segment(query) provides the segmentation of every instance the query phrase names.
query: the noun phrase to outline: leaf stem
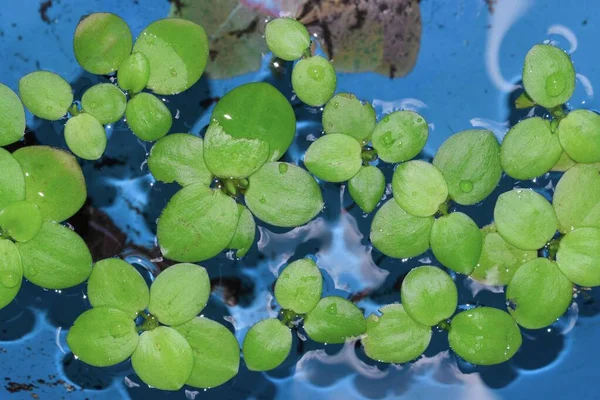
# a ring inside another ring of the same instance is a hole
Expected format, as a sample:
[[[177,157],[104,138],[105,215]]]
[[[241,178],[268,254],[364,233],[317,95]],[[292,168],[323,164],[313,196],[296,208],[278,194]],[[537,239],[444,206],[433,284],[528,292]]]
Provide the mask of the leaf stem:
[[[144,323],[143,321],[142,325],[137,329],[141,332],[149,331],[154,329],[160,326],[159,321],[154,316],[149,313],[145,311],[140,314],[144,319]]]

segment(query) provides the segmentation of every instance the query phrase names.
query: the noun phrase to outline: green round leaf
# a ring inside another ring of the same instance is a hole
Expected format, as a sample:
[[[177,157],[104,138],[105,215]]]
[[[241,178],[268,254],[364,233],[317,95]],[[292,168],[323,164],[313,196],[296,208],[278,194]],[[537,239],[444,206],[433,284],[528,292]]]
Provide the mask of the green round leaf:
[[[14,202],[0,210],[0,231],[14,240],[18,242],[26,242],[34,238],[40,230],[42,225],[42,216],[37,205],[25,200]]]
[[[67,336],[67,342],[73,354],[87,364],[98,367],[112,366],[126,360],[134,353],[139,339],[135,324],[131,318],[120,310],[104,307],[97,307],[86,311],[76,319]]]
[[[216,177],[241,179],[246,178],[258,170],[264,163],[268,161],[269,153],[269,146],[267,142],[259,139],[236,138],[227,134],[218,122],[214,121],[209,126],[204,138],[204,162],[208,168]]]
[[[26,124],[24,108],[18,96],[8,87],[0,83],[0,146],[5,146],[17,142],[24,136]]]
[[[380,169],[374,166],[366,166],[361,168],[357,174],[348,181],[348,189],[352,198],[365,213],[369,213],[373,211],[382,198],[386,187],[385,178]]]
[[[309,337],[316,342],[334,344],[339,343],[343,343],[348,339],[358,337],[364,333],[366,329],[366,322],[362,312],[358,307],[348,300],[335,296],[329,296],[321,299],[315,307],[305,316],[304,323],[304,328]]]
[[[67,227],[51,222],[44,222],[40,231],[33,239],[25,243],[17,243],[23,266],[25,278],[38,286],[49,289],[63,289],[78,285],[83,282],[90,276],[92,269],[92,257],[83,239],[76,233]]]
[[[148,308],[151,314],[155,316],[162,324],[175,326],[188,322],[198,315],[206,305],[211,292],[210,280],[205,269],[199,265],[185,263],[174,265],[161,272],[152,284],[150,291],[150,300]]]
[[[270,51],[276,56],[286,61],[293,61],[301,58],[304,52],[309,48],[311,43],[309,33],[303,24],[291,18],[278,18],[269,22],[265,28],[265,39]]]
[[[29,146],[17,150],[13,155],[20,165],[25,176],[26,199],[38,206],[44,219],[59,222],[66,220],[79,211],[85,202],[87,195],[85,180],[81,169],[75,158],[70,154],[60,149],[44,146]]]
[[[569,56],[562,50],[552,45],[540,44],[532,47],[526,55],[525,60],[522,79],[524,87],[528,95],[538,104],[547,108],[551,108],[567,102],[574,92],[575,84],[575,71]]]
[[[150,152],[148,159],[148,166],[155,179],[168,183],[176,182],[183,186],[187,186],[196,183],[200,183],[207,187],[211,184],[213,177],[211,173],[207,168],[204,162],[204,144],[202,139],[196,136],[189,134],[170,134],[155,143]]]
[[[242,350],[245,363],[248,369],[252,371],[266,371],[274,369],[283,363],[290,353],[292,342],[292,334],[289,328],[282,324],[278,319],[270,318],[261,321],[252,326],[247,333],[243,341]]]
[[[127,103],[125,114],[128,126],[137,137],[145,141],[154,141],[160,139],[168,133],[172,125],[172,117],[171,113],[164,103],[157,97],[148,93],[140,93]]]
[[[557,219],[551,204],[541,195],[530,189],[514,189],[499,196],[494,211],[494,220],[499,234],[510,244],[524,250],[536,250],[542,248],[555,234],[557,230]]]
[[[432,226],[430,241],[432,251],[434,255],[442,265],[455,271],[462,274],[470,274],[476,266],[481,254],[483,243],[482,235],[476,223],[468,216],[459,212],[455,212],[448,215],[436,219]]]
[[[103,83],[92,86],[82,95],[81,103],[84,111],[97,119],[100,123],[104,125],[116,122],[122,118],[125,112],[127,101],[125,94],[115,85],[108,83]]]
[[[142,381],[148,385],[161,390],[179,390],[187,381],[191,375],[194,365],[194,356],[192,348],[186,339],[173,328],[162,326],[145,332],[140,336],[138,345],[131,358],[133,368]]]
[[[14,158],[12,154],[0,147],[0,209],[1,209],[16,201],[25,199],[25,176],[19,162]]]
[[[556,186],[553,199],[553,205],[558,221],[560,231],[565,233],[577,228],[586,227],[593,227],[600,228],[600,175],[598,170],[592,165],[579,164],[568,170],[561,178]]]
[[[600,286],[600,229],[596,228],[580,228],[566,234],[560,242],[556,258],[560,270],[573,282],[578,285],[587,287]]]
[[[89,114],[83,113],[69,119],[65,126],[64,134],[67,145],[72,152],[79,157],[88,160],[97,160],[102,156],[106,148],[107,142],[106,132],[100,122],[93,116]]]
[[[376,213],[372,222],[370,235],[370,239],[374,246],[381,252],[389,257],[398,258],[409,258],[417,256],[425,252],[429,248],[431,231],[434,221],[434,217],[417,217],[407,213],[392,199],[386,202]]]
[[[493,224],[481,229],[483,237],[483,245],[478,263],[470,276],[474,279],[488,285],[503,286],[507,285],[515,272],[521,265],[537,257],[537,251],[523,250],[513,246],[507,242],[497,233]]]
[[[16,245],[11,241],[0,238],[0,310],[9,304],[10,304],[17,295],[21,287],[23,276],[23,269],[20,256]]]
[[[440,171],[433,165],[424,161],[417,160],[403,163],[397,166],[392,179],[392,187],[394,198],[401,207],[410,214],[421,217],[426,217],[434,215],[442,204],[448,199],[448,187],[444,177]]]
[[[214,257],[226,248],[232,239],[238,223],[239,213],[236,203],[232,198],[223,194],[219,191],[213,190],[201,184],[194,184],[185,187],[173,196],[163,211],[158,221],[157,236],[162,253],[166,257],[173,260],[183,262],[198,262]]]
[[[428,326],[433,326],[451,317],[455,312],[458,302],[458,295],[456,285],[450,276],[440,268],[432,266],[422,266],[414,268],[407,274],[402,283],[401,292],[402,305],[410,317],[419,323]]]
[[[133,93],[137,93],[145,88],[149,81],[150,75],[150,64],[148,59],[143,53],[135,52],[126,57],[119,66],[117,74],[117,81],[120,88]]]
[[[59,120],[66,114],[73,101],[73,96],[72,89],[68,82],[55,73],[44,71],[35,71],[21,78],[19,82],[19,94],[26,108],[37,117],[49,120]]]
[[[240,348],[236,338],[227,328],[220,324],[207,318],[197,317],[183,325],[174,328],[185,338],[192,348],[194,356],[194,362],[192,373],[185,384],[199,388],[213,388],[223,384],[237,375],[240,361]]]
[[[93,268],[87,284],[87,289],[89,300],[93,307],[97,307],[104,306],[118,309],[124,312],[132,319],[136,317],[139,312],[147,308],[149,300],[149,292],[148,287],[144,279],[135,268],[123,260],[116,258],[109,258],[97,262]]]
[[[373,147],[377,150],[378,155],[384,162],[393,163],[407,161],[417,156],[422,150],[427,142],[429,129],[427,123],[423,117],[417,113],[410,111],[396,111],[384,117],[377,125],[373,133],[372,140]]]
[[[394,363],[406,363],[419,357],[428,347],[431,337],[431,328],[414,321],[406,312],[401,304],[391,304],[381,308],[381,316],[371,314],[367,319],[366,337],[362,339],[366,355],[370,358],[381,362]]]
[[[360,144],[350,136],[343,134],[329,134],[319,138],[310,145],[305,154],[304,159],[304,164],[309,171],[318,178],[330,182],[344,182],[350,179],[357,174],[362,165],[361,151],[362,151]]]
[[[237,250],[236,255],[239,258],[243,257],[249,250],[252,246],[254,242],[256,231],[256,224],[252,213],[245,207],[238,203],[239,217],[236,230],[232,239],[228,246],[228,248]]]
[[[567,171],[571,168],[577,164],[576,162],[571,159],[565,151],[561,152],[561,156],[554,166],[553,165],[552,171],[566,172]]]
[[[138,37],[133,48],[133,52],[140,52],[146,56],[150,65],[150,76],[147,87],[156,93],[165,95],[176,94],[188,89],[198,81],[204,71],[208,58],[209,52],[208,39],[204,30],[199,24],[183,19],[170,18],[157,21],[149,25]]]
[[[500,160],[500,147],[492,132],[485,130],[466,130],[452,136],[443,143],[433,160],[433,164],[438,167],[445,177],[447,182],[450,196],[457,204],[470,205],[483,201],[496,188],[502,175],[502,170]]]
[[[249,187],[245,195],[246,205],[255,216],[265,222],[275,226],[284,227],[295,227],[305,224],[314,218],[323,208],[323,201],[320,188],[314,178],[303,169],[295,165],[286,163],[271,162],[266,164],[249,178]]]
[[[325,104],[334,94],[336,87],[337,79],[335,70],[330,61],[320,56],[313,56],[308,58],[303,58],[294,65],[291,78],[293,90],[299,99],[306,104],[315,107]]]
[[[341,133],[352,137],[361,142],[368,142],[375,127],[376,123],[376,116],[375,111],[370,103],[364,103],[357,99],[355,95],[348,93],[338,93],[328,101],[324,108],[322,116],[322,123],[325,134],[332,134]]]
[[[557,135],[552,132],[550,126],[550,121],[537,117],[533,117],[521,121],[510,129],[503,140],[501,147],[500,156],[502,167],[507,174],[515,179],[528,180],[542,175],[551,170],[560,158],[562,151]]]
[[[508,310],[518,324],[528,329],[539,329],[552,324],[567,310],[572,301],[573,291],[573,284],[560,270],[556,263],[544,258],[537,258],[521,266],[514,274],[507,287],[506,294],[508,305]]]
[[[212,114],[212,119],[218,121],[226,133],[235,138],[259,139],[268,143],[270,151],[269,160],[275,161],[281,158],[290,146],[295,136],[296,128],[296,119],[292,108],[288,100],[272,85],[262,82],[243,84],[232,90],[219,100]]]
[[[452,320],[448,338],[450,346],[457,354],[468,362],[478,365],[492,365],[504,362],[512,358],[522,344],[522,339],[520,331],[514,319],[506,312],[491,307],[481,307],[473,309],[466,310],[456,315]]]
[[[116,15],[109,13],[93,13],[82,18],[77,26],[74,37],[74,53],[77,60],[83,69],[93,74],[102,75],[108,74],[116,70],[121,62],[130,54],[132,47],[132,35],[126,22]]]
[[[594,112],[581,109],[583,110],[575,110],[569,113],[560,123],[558,129],[558,135],[562,146],[570,158],[577,162],[584,163],[591,163],[600,162],[600,115]]]
[[[310,259],[306,258],[291,263],[283,270],[277,279],[274,292],[276,300],[283,309],[291,310],[297,314],[305,314],[313,310],[321,298],[323,286],[323,281],[322,276],[315,262]]]

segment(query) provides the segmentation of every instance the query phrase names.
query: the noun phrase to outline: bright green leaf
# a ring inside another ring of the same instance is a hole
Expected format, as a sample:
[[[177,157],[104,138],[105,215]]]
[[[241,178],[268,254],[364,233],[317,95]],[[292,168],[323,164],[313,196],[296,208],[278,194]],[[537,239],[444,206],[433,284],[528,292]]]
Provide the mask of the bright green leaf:
[[[160,139],[168,133],[172,125],[172,117],[171,113],[164,103],[157,97],[149,93],[140,93],[127,103],[125,114],[128,126],[137,137],[145,141],[154,141]]]
[[[150,76],[150,64],[147,57],[143,54],[138,52],[135,52],[126,57],[119,66],[117,74],[117,81],[120,88],[133,93],[137,93],[143,90],[148,83]]]
[[[94,74],[101,75],[109,74],[117,69],[122,61],[131,53],[133,39],[131,32],[126,22],[118,16],[110,13],[93,13],[82,18],[77,26],[74,37],[74,54],[79,64],[87,71]]]
[[[430,240],[432,252],[441,264],[461,274],[470,274],[476,266],[481,254],[483,243],[482,235],[476,223],[467,215],[459,212],[455,212],[448,215],[436,219],[432,227]]]
[[[192,348],[194,356],[194,363],[192,373],[185,384],[199,388],[213,388],[223,384],[237,375],[240,361],[240,348],[236,338],[227,328],[220,324],[207,318],[197,317],[183,325],[178,326],[174,328],[185,338]]]
[[[73,101],[73,95],[71,85],[58,75],[54,73],[46,71],[35,71],[21,78],[19,82],[19,94],[24,104],[29,111],[36,116],[48,120],[59,120],[66,114]]]
[[[433,165],[424,161],[418,160],[403,163],[397,166],[392,179],[392,187],[394,198],[400,207],[410,214],[421,217],[426,217],[434,215],[448,198],[448,187],[442,173]]]
[[[193,264],[183,263],[174,265],[161,272],[152,284],[150,291],[150,300],[148,308],[151,314],[155,316],[161,323],[175,326],[188,322],[199,314],[206,305],[211,292],[211,285],[207,272],[203,267]]]
[[[450,346],[457,354],[468,362],[478,365],[492,365],[504,362],[512,358],[522,344],[522,339],[520,331],[514,319],[507,313],[498,309],[487,307],[480,307],[473,309],[466,310],[456,315],[452,320],[448,338]]]
[[[539,329],[552,324],[567,310],[573,299],[573,284],[561,271],[556,263],[545,258],[538,258],[524,264],[515,272],[506,289],[506,297],[509,311],[518,324],[528,329]]]
[[[165,95],[177,94],[188,89],[198,81],[204,71],[209,56],[208,39],[204,30],[201,26],[188,20],[173,18],[168,18],[151,23],[138,37],[133,48],[133,52],[140,52],[146,56],[150,65],[150,76],[147,87],[155,93]]]
[[[384,193],[386,185],[384,176],[380,169],[374,166],[366,166],[361,168],[357,174],[348,181],[348,189],[352,198],[362,210],[366,213],[372,212],[380,201]]]
[[[459,204],[470,205],[483,201],[496,188],[502,175],[502,170],[500,160],[500,147],[492,132],[485,130],[466,130],[452,136],[443,143],[433,160],[433,164],[441,170],[445,177],[448,185],[450,197]]]
[[[256,231],[256,224],[252,213],[245,207],[238,203],[239,218],[236,230],[231,241],[227,247],[231,249],[237,250],[236,255],[239,258],[243,257],[249,250],[252,246],[254,242]]]
[[[600,286],[600,229],[596,228],[580,228],[567,233],[560,242],[556,258],[560,270],[573,282],[578,285],[587,287]]]
[[[423,117],[414,111],[397,111],[385,116],[377,125],[373,133],[372,140],[373,146],[377,151],[380,158],[385,162],[392,163],[407,161],[417,156],[422,150],[427,142],[429,129],[427,123]]]
[[[67,227],[51,222],[44,222],[40,231],[33,239],[25,243],[17,243],[23,266],[25,278],[38,286],[48,289],[63,289],[78,285],[83,282],[90,276],[92,269],[92,258],[87,246],[79,235]]]
[[[1,209],[16,201],[25,200],[25,177],[22,169],[18,161],[14,158],[12,154],[0,147],[0,209]]]
[[[295,93],[301,101],[308,105],[315,107],[321,106],[327,102],[333,95],[336,89],[337,81],[335,70],[331,62],[324,58],[318,55],[307,58],[304,58],[297,62],[293,67],[291,80],[293,89]]]
[[[0,210],[0,232],[10,237],[17,242],[26,242],[34,238],[38,233],[42,226],[42,216],[37,205],[25,200],[14,202]]]
[[[295,136],[296,128],[296,119],[292,108],[288,100],[273,86],[264,82],[255,82],[239,86],[229,92],[219,100],[212,114],[212,119],[218,121],[226,133],[234,138],[259,139],[268,143],[270,151],[269,160],[275,161],[281,158],[290,146]]]
[[[131,358],[133,368],[142,381],[148,385],[161,390],[168,390],[173,391],[178,390],[188,381],[194,366],[194,355],[191,347],[182,335],[172,328],[161,326],[155,329],[144,332],[140,337],[138,345]]]
[[[319,213],[323,207],[323,201],[320,188],[314,178],[303,169],[293,164],[275,162],[271,162],[266,164],[258,171],[249,178],[249,187],[245,195],[246,205],[255,216],[265,222],[275,226],[286,227],[296,227],[307,223]]]
[[[423,253],[429,248],[431,231],[434,221],[434,217],[417,217],[407,213],[397,204],[395,200],[390,199],[378,210],[372,222],[370,237],[372,243],[378,250],[389,257],[398,258],[408,258],[417,256]]]
[[[420,266],[411,270],[402,281],[401,292],[402,305],[407,314],[417,322],[426,326],[433,326],[444,320],[450,318],[455,312],[458,303],[458,294],[456,285],[450,276],[440,268],[432,266]]]
[[[283,363],[290,353],[292,342],[292,334],[289,328],[284,325],[278,319],[270,318],[261,321],[252,326],[244,338],[242,349],[245,363],[248,369],[252,371],[266,371],[274,369]]]
[[[509,243],[516,247],[526,250],[534,250],[542,248],[555,234],[558,228],[556,215],[550,203],[541,195],[530,189],[514,189],[499,196],[494,211],[494,219],[498,233]]]
[[[275,297],[280,306],[284,309],[290,310],[297,314],[306,314],[315,308],[321,298],[323,287],[323,278],[315,262],[310,259],[306,258],[295,261],[286,266],[277,279],[274,291]]]
[[[139,312],[147,308],[149,300],[149,292],[148,287],[144,279],[141,275],[133,266],[122,260],[117,258],[109,258],[97,262],[93,268],[87,284],[87,290],[90,303],[95,307],[105,306],[118,309],[124,312],[132,319],[136,317]]]
[[[290,18],[277,18],[266,24],[265,31],[265,39],[268,46],[275,56],[287,61],[293,61],[299,59],[310,46],[310,36],[305,26],[294,19]]]
[[[562,151],[557,135],[551,131],[550,125],[550,121],[537,117],[533,117],[521,121],[511,128],[503,139],[501,147],[500,156],[502,167],[508,175],[516,179],[527,180],[540,176],[551,170],[560,158]]]
[[[24,136],[26,124],[24,108],[18,96],[8,87],[0,83],[0,146],[5,146],[17,142]]]
[[[72,152],[79,157],[88,160],[96,160],[102,157],[107,145],[107,139],[105,129],[98,120],[90,114],[83,113],[69,119],[65,126],[64,134],[67,145]]]
[[[241,179],[246,178],[256,172],[264,163],[268,161],[269,153],[269,146],[267,142],[259,139],[235,138],[227,133],[218,122],[214,121],[209,126],[204,138],[204,162],[208,168],[216,177]]]
[[[320,343],[327,343],[331,344],[342,343],[349,339],[358,337],[365,333],[366,327],[366,322],[362,312],[358,307],[348,300],[335,296],[329,296],[321,299],[316,306],[305,316],[304,323],[304,328],[308,336],[313,340]]]
[[[324,108],[322,116],[322,122],[323,128],[326,134],[345,134],[354,138],[360,142],[368,142],[375,127],[376,123],[376,114],[373,106],[369,103],[360,101],[356,96],[350,93],[338,93],[328,101]]]
[[[408,362],[417,358],[426,350],[431,339],[431,328],[414,321],[405,311],[401,304],[391,304],[381,308],[381,316],[373,314],[367,318],[366,336],[362,340],[367,356],[372,359],[382,362],[395,363],[399,364]]]
[[[213,177],[211,173],[207,168],[204,162],[204,144],[202,139],[196,136],[189,134],[171,134],[161,139],[155,143],[150,152],[148,159],[148,166],[155,179],[168,183],[177,182],[182,186],[186,186],[196,183],[200,183],[207,187],[211,184]]]
[[[556,186],[553,199],[553,205],[559,224],[559,228],[561,232],[565,233],[578,228],[585,227],[593,227],[600,228],[600,175],[598,170],[592,165],[579,164],[568,170],[561,178]]]
[[[577,162],[584,163],[591,163],[600,162],[600,115],[592,111],[580,109],[572,111],[559,123],[558,132],[560,143],[570,158]]]
[[[81,100],[81,104],[84,112],[89,114],[96,118],[102,125],[104,125],[116,122],[122,118],[125,112],[127,101],[125,94],[115,85],[108,83],[103,83],[92,86],[84,93]]]
[[[194,184],[185,187],[175,194],[164,209],[158,221],[157,230],[157,237],[163,256],[173,260],[183,262],[198,262],[214,257],[226,248],[232,239],[238,223],[239,213],[236,202],[219,191],[208,188],[202,184]]]
[[[76,319],[67,336],[67,342],[73,354],[87,364],[98,367],[112,366],[126,360],[134,353],[139,339],[134,321],[127,315],[119,310],[106,307],[97,307],[86,311]]]
[[[10,304],[17,295],[21,287],[23,276],[23,269],[20,256],[16,245],[11,241],[0,238],[0,309],[1,309]]]
[[[304,164],[309,171],[318,178],[330,182],[344,182],[350,179],[357,174],[362,165],[361,151],[362,151],[360,144],[350,136],[343,134],[329,134],[319,138],[310,145],[305,154],[304,159]]]
[[[19,149],[12,155],[19,162],[25,175],[26,199],[38,206],[44,219],[59,222],[66,220],[75,214],[84,205],[87,195],[87,191],[84,177],[81,169],[75,158],[70,154],[60,149],[44,146],[30,146]]]

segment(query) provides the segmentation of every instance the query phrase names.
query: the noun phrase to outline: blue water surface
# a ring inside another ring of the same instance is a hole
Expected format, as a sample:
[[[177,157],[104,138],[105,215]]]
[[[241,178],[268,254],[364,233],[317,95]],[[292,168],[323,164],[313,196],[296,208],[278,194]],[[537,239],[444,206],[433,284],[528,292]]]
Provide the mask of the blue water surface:
[[[129,363],[102,369],[87,366],[72,356],[65,341],[66,331],[80,313],[88,308],[84,285],[63,291],[46,291],[26,283],[15,302],[0,312],[0,399],[238,399],[390,399],[401,398],[490,400],[495,399],[597,399],[600,318],[596,291],[581,291],[567,314],[548,329],[524,332],[523,346],[512,361],[493,367],[471,367],[448,351],[446,333],[436,331],[424,357],[406,366],[384,365],[369,361],[355,344],[322,346],[305,339],[301,331],[295,339],[292,354],[283,366],[269,373],[250,373],[242,363],[238,377],[221,387],[202,392],[189,387],[173,393],[148,388],[133,372]],[[549,39],[570,53],[580,76],[570,106],[598,109],[594,86],[598,78],[600,8],[596,0],[561,1],[557,0],[421,0],[423,27],[421,47],[416,67],[407,77],[393,80],[375,73],[339,74],[338,90],[351,92],[373,103],[379,115],[398,109],[412,109],[422,114],[430,124],[430,139],[421,157],[429,160],[442,142],[455,132],[474,127],[488,127],[501,139],[508,127],[524,116],[512,108],[524,56],[532,45]],[[233,330],[240,343],[251,324],[278,313],[271,289],[278,271],[289,261],[308,256],[315,257],[325,276],[325,293],[352,297],[366,313],[376,312],[381,305],[399,301],[399,282],[410,267],[436,262],[430,252],[413,260],[390,260],[368,246],[368,232],[372,216],[364,216],[339,185],[323,184],[327,207],[317,219],[306,226],[289,231],[260,226],[256,244],[244,260],[236,260],[228,253],[204,263],[216,288],[204,314]],[[16,91],[19,78],[39,68],[57,72],[72,83],[77,96],[94,83],[108,80],[83,73],[72,54],[72,35],[80,16],[97,11],[113,12],[127,20],[135,36],[150,22],[168,16],[171,5],[168,0],[5,0],[0,3],[0,81]],[[177,187],[154,182],[144,163],[149,145],[138,141],[121,121],[108,129],[110,138],[104,163],[82,162],[90,196],[90,205],[105,213],[124,235],[117,236],[92,218],[82,226],[103,233],[106,246],[144,271],[149,281],[158,271],[159,259],[153,259],[155,220]],[[242,83],[264,80],[273,83],[291,100],[293,96],[289,83],[290,65],[283,65],[276,75],[269,68],[270,56],[265,56],[262,70],[229,80],[204,79],[183,95],[165,99],[176,117],[173,130],[200,134],[208,122],[215,99]],[[496,192],[481,205],[464,210],[482,226],[490,223],[496,195],[513,187],[532,187],[550,197],[558,176],[548,175],[530,183],[504,179]],[[298,136],[286,158],[299,164],[304,150],[321,132],[319,111],[294,102],[298,118]],[[477,304],[505,307],[501,289],[481,287],[462,277],[456,277],[462,308]],[[39,143],[63,147],[62,122],[46,123],[28,115],[28,126]],[[384,167],[389,179],[392,167]]]

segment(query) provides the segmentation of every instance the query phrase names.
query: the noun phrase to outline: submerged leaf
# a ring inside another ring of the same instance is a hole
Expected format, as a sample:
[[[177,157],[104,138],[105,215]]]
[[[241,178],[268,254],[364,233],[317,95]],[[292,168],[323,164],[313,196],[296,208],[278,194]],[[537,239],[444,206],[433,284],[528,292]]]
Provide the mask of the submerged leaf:
[[[329,59],[333,59],[334,67],[341,72],[353,72],[374,71],[393,77],[406,75],[414,67],[420,46],[421,28],[421,18],[418,0],[381,0],[377,1],[357,0],[351,2],[335,0],[275,0],[267,2],[226,0],[216,2],[185,0],[179,0],[172,6],[171,15],[191,20],[203,26],[209,36],[210,58],[206,71],[213,78],[226,78],[258,70],[262,61],[262,54],[269,51],[263,38],[265,18],[283,15],[294,16],[308,28],[309,32],[321,39]]]
[[[357,0],[350,2],[334,0],[308,0],[304,5],[298,16],[299,21],[305,24],[311,32],[323,38],[325,50],[338,72],[354,72],[375,71],[392,77],[407,75],[415,65],[420,45],[421,29],[420,9],[417,0],[385,0],[381,1]]]

